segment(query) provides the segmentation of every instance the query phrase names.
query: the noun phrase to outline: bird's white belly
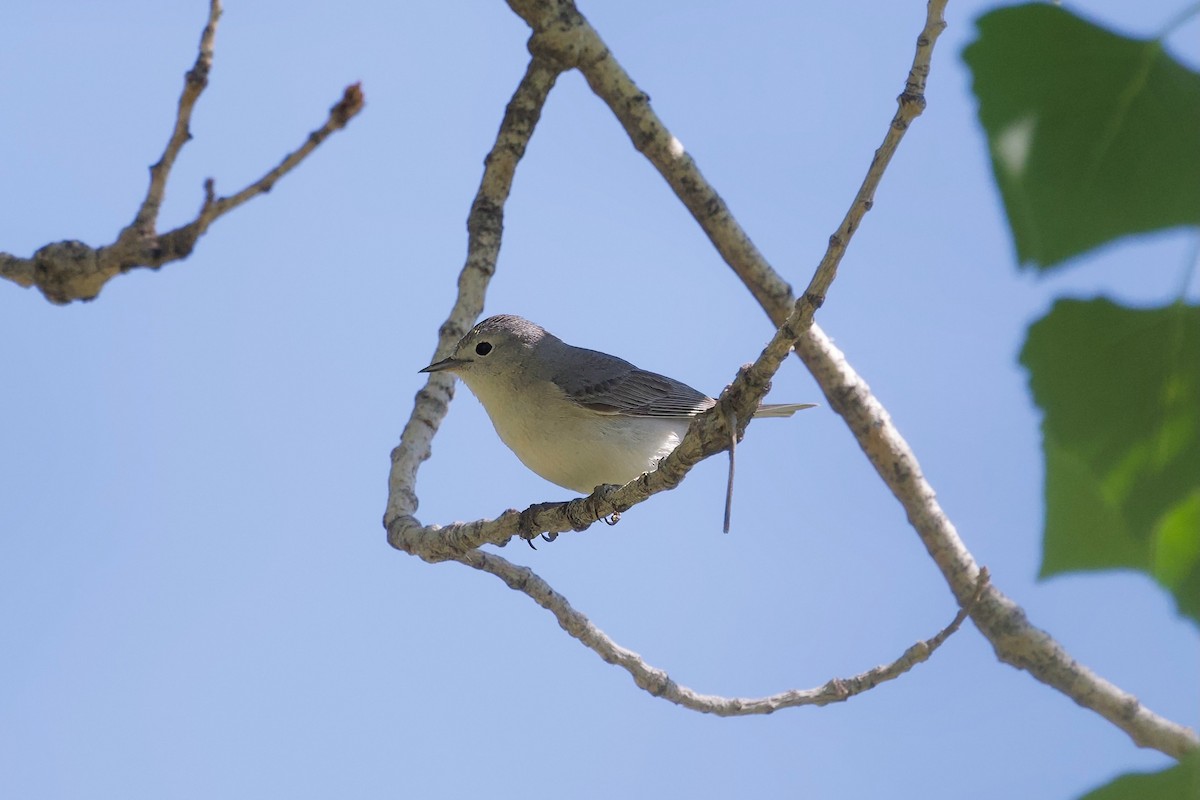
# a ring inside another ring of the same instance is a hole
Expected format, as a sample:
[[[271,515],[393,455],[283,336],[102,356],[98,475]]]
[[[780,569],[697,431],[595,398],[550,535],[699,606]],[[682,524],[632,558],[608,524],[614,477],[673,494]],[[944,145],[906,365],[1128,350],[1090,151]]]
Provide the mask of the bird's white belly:
[[[601,414],[560,401],[554,404],[555,412],[547,414],[546,409],[526,409],[523,413],[498,414],[488,411],[499,436],[527,467],[547,480],[585,495],[601,484],[624,484],[655,468],[658,462],[678,445],[690,422],[687,418],[648,418]]]

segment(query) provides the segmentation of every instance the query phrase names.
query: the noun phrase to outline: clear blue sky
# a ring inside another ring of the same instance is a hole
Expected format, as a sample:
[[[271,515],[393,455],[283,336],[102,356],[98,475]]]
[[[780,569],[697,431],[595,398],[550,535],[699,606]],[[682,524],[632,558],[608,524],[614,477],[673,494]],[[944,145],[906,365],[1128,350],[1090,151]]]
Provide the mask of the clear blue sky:
[[[0,738],[0,794],[10,798],[547,797],[1071,798],[1123,771],[1167,765],[1094,714],[999,662],[971,626],[905,678],[843,704],[738,720],[705,717],[652,698],[572,639],[526,597],[459,565],[431,566],[387,548],[381,526],[389,455],[424,377],[465,251],[465,216],[501,113],[526,64],[526,27],[500,0],[406,4],[227,0],[212,78],[168,191],[163,227],[191,219],[208,175],[227,193],[257,176],[318,125],[347,82],[363,81],[367,109],[271,193],[216,223],[188,261],[115,279],[95,303],[53,308],[35,292],[0,283]],[[819,318],[889,409],[975,556],[1075,657],[1177,722],[1200,723],[1200,648],[1163,593],[1139,574],[1107,574],[1036,582],[1042,509],[1038,417],[1015,359],[1026,327],[1058,296],[1105,294],[1142,304],[1171,299],[1191,240],[1179,231],[1121,244],[1044,281],[1017,274],[960,54],[985,3],[952,1],[930,78],[928,110],[906,138]],[[619,524],[504,554],[535,569],[615,639],[700,692],[749,696],[814,685],[888,661],[950,620],[954,601],[894,502],[828,405],[790,420],[755,423],[740,451],[733,534],[720,534],[724,462],[701,464],[678,490],[632,510]],[[798,286],[807,280],[893,115],[925,3],[582,2],[582,8],[776,268]],[[771,328],[697,227],[576,73],[556,87],[516,181],[487,312],[522,313],[574,343],[606,350],[714,393],[759,352]],[[202,1],[9,2],[0,11],[0,249],[23,255],[59,238],[106,244],[131,219],[167,133],[207,9]],[[475,399],[460,391],[420,478],[422,521],[471,520],[566,494],[525,470],[497,439]],[[1181,3],[1091,3],[1088,13],[1135,33],[1152,34]],[[796,360],[777,376],[772,401],[822,400]],[[1171,41],[1195,65],[1200,59],[1197,20]]]

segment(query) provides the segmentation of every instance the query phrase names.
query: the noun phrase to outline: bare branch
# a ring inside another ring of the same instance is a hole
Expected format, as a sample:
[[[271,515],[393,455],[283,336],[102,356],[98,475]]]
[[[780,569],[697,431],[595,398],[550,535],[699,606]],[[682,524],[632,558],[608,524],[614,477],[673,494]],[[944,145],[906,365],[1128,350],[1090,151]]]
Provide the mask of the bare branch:
[[[326,121],[308,135],[302,145],[284,157],[281,162],[258,179],[231,196],[215,197],[214,182],[210,177],[204,184],[205,198],[198,216],[191,222],[153,238],[156,250],[144,262],[122,267],[120,271],[126,271],[133,266],[146,266],[155,267],[190,254],[198,238],[205,233],[212,222],[256,196],[269,192],[277,181],[297,166],[331,134],[344,127],[363,107],[364,99],[359,82],[346,87],[340,100],[331,107]],[[131,227],[124,230],[112,249],[127,244],[135,251],[146,252],[146,241]]]
[[[747,234],[736,222],[725,202],[700,172],[695,162],[679,140],[673,136],[651,107],[649,97],[641,91],[620,65],[596,32],[570,1],[509,0],[509,5],[534,30],[529,45],[532,52],[545,53],[548,58],[566,59],[568,67],[578,68],[596,94],[609,106],[637,149],[653,164],[700,225],[724,259],[739,275],[761,303],[785,300],[789,309],[793,304],[791,287],[769,266]],[[748,275],[741,270],[756,270]]]
[[[199,97],[206,87],[213,62],[214,46],[217,24],[222,13],[221,0],[210,0],[209,18],[202,34],[196,61],[191,70],[185,73],[185,84],[179,100],[174,128],[162,156],[150,169],[151,180],[144,200],[131,226],[146,236],[153,236],[168,177],[178,155],[185,143],[191,139],[190,122],[192,111]]]
[[[649,665],[636,653],[618,645],[529,568],[518,566],[495,554],[474,550],[458,557],[459,562],[499,577],[512,589],[524,593],[553,614],[564,631],[600,656],[605,662],[617,665],[629,672],[637,686],[655,696],[692,710],[723,716],[742,716],[771,713],[784,708],[813,705],[822,706],[846,700],[896,678],[927,660],[946,639],[959,629],[973,603],[981,594],[988,580],[987,569],[980,571],[975,594],[965,607],[960,609],[951,623],[932,638],[915,643],[894,661],[848,678],[834,678],[819,687],[804,690],[794,689],[759,698],[739,698],[701,694],[672,680],[666,671]]]
[[[544,59],[533,58],[508,105],[495,142],[485,161],[484,173],[468,218],[468,253],[458,280],[458,295],[449,316],[440,329],[435,358],[443,357],[472,325],[483,309],[484,294],[496,267],[503,226],[503,205],[509,194],[517,164],[524,153],[548,95],[561,70]],[[414,409],[391,456],[388,499],[383,521],[392,545],[430,560],[451,559],[475,543],[464,547],[445,543],[437,528],[423,529],[413,516],[419,506],[415,486],[419,466],[431,456],[430,444],[447,412],[454,388],[453,377],[445,373],[433,373],[415,398]],[[516,532],[516,515],[513,511],[512,532]],[[411,530],[411,544],[403,538]],[[458,538],[447,533],[445,538]]]
[[[200,234],[212,221],[239,206],[255,196],[269,192],[277,181],[301,163],[304,159],[333,133],[345,127],[348,122],[363,109],[364,99],[360,82],[346,87],[340,100],[332,107],[326,120],[319,128],[311,132],[301,146],[284,157],[281,162],[258,179],[233,195],[215,199],[207,198],[197,223],[201,223]]]
[[[364,100],[359,83],[347,87],[341,99],[332,107],[325,124],[308,135],[304,143],[270,171],[234,195],[216,198],[211,178],[204,184],[205,198],[198,216],[191,222],[162,234],[157,234],[157,220],[171,169],[182,147],[190,138],[191,111],[207,84],[213,57],[213,44],[221,8],[220,0],[210,0],[209,16],[201,38],[197,60],[186,74],[173,129],[161,158],[150,169],[150,181],[146,196],[129,226],[123,229],[112,244],[96,248],[72,239],[43,246],[29,259],[0,252],[0,276],[26,287],[37,286],[49,301],[60,304],[94,299],[110,278],[139,267],[157,268],[169,262],[186,258],[213,221],[255,196],[266,192],[336,130],[343,128],[363,107]]]
[[[918,461],[880,402],[825,334],[816,325],[799,341],[796,351],[820,384],[834,411],[842,416],[875,469],[904,508],[910,522],[960,603],[977,577],[980,568],[937,501],[935,492],[922,473]],[[1093,710],[1127,733],[1138,746],[1153,748],[1177,758],[1200,747],[1195,731],[1151,712],[1134,697],[1077,662],[1050,634],[1030,623],[1022,607],[991,584],[971,612],[972,620],[992,645],[997,657],[1067,695],[1081,706]]]

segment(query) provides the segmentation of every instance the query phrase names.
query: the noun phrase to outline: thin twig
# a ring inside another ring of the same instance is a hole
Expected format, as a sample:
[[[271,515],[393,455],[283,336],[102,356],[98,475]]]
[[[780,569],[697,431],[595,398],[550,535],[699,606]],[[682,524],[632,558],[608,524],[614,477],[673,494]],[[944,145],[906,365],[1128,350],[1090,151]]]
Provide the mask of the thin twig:
[[[199,97],[207,86],[214,55],[214,43],[218,21],[222,13],[221,0],[210,0],[209,18],[202,33],[196,61],[192,68],[185,74],[184,88],[179,99],[174,127],[161,157],[150,169],[151,180],[145,198],[130,227],[145,236],[153,236],[170,172],[181,149],[191,137],[190,122],[193,109]]]
[[[297,166],[333,133],[343,128],[363,108],[364,100],[360,82],[346,87],[340,100],[332,107],[325,122],[306,137],[302,145],[284,157],[281,162],[258,179],[230,196],[207,200],[197,222],[201,222],[201,233],[215,219],[236,208],[255,196],[269,192],[277,181]]]
[[[894,661],[848,678],[834,678],[817,688],[790,690],[759,698],[726,697],[702,694],[675,682],[666,671],[649,665],[636,653],[617,644],[529,568],[518,566],[495,554],[475,550],[463,554],[458,560],[471,567],[495,575],[511,588],[524,593],[553,614],[563,630],[599,655],[605,661],[625,669],[639,687],[653,695],[692,710],[723,716],[741,716],[770,713],[785,708],[814,705],[821,706],[843,701],[896,678],[928,659],[961,625],[974,600],[958,612],[951,623],[930,639],[915,643]],[[981,593],[988,579],[987,570],[981,570],[974,598]]]

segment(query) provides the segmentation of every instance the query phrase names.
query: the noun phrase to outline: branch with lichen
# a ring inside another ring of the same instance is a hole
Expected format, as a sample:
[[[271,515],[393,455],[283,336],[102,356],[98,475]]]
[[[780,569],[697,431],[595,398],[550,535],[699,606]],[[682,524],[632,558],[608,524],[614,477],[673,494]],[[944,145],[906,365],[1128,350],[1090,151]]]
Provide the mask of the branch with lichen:
[[[308,135],[302,145],[284,157],[278,165],[233,195],[217,197],[212,178],[204,182],[204,198],[199,213],[191,222],[161,234],[157,232],[157,222],[170,173],[183,146],[190,138],[190,121],[195,104],[206,87],[213,62],[216,29],[221,12],[221,0],[210,0],[209,15],[202,34],[196,62],[187,74],[178,104],[174,126],[161,158],[151,167],[148,190],[132,221],[109,246],[94,247],[72,239],[45,245],[28,258],[0,252],[0,276],[25,287],[36,286],[49,301],[58,304],[94,299],[106,283],[115,276],[140,267],[157,268],[190,255],[200,237],[215,220],[254,197],[269,191],[276,182],[299,164],[329,136],[344,127],[365,105],[360,84],[349,85],[322,125]]]

